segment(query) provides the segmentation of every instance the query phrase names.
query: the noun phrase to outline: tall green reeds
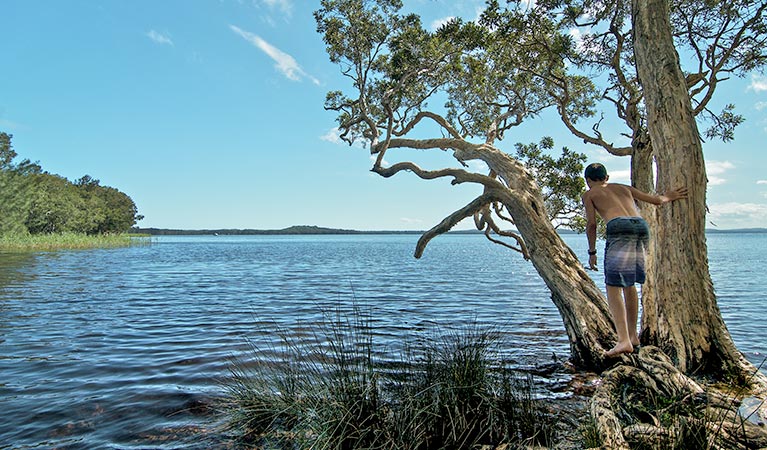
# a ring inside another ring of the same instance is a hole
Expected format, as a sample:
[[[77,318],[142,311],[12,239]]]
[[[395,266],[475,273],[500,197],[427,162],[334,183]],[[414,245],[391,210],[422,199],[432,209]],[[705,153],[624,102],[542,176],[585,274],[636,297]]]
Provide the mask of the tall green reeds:
[[[496,352],[500,334],[471,326],[458,331],[434,332],[409,344],[400,361],[377,361],[374,356],[379,347],[374,341],[368,314],[354,308],[349,315],[325,312],[323,322],[311,337],[293,338],[288,330],[277,330],[282,338],[280,349],[263,349],[253,344],[253,359],[238,359],[233,362],[232,375],[224,384],[227,394],[221,405],[230,430],[244,442],[257,448],[302,449],[410,449],[415,450],[476,448],[486,445],[551,445],[556,441],[555,420],[534,397],[532,378],[518,376],[506,367]],[[275,353],[282,356],[275,361]]]
[[[46,251],[79,249],[124,247],[137,244],[148,243],[148,238],[139,236],[126,234],[111,234],[87,235],[83,233],[29,234],[25,233],[17,233],[0,235],[0,251],[7,252]]]

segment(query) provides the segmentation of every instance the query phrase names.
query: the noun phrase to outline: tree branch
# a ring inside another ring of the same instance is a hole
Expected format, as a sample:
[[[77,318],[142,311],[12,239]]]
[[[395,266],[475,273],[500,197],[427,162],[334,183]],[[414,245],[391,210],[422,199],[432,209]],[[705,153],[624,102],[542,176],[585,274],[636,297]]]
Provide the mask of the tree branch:
[[[462,139],[462,137],[454,127],[442,116],[429,111],[421,111],[403,128],[393,133],[397,136],[402,136],[410,132],[423,118],[430,118],[446,130],[454,139]]]
[[[454,179],[451,183],[454,185],[466,182],[478,183],[486,187],[486,189],[497,190],[507,189],[505,185],[499,181],[488,176],[466,171],[462,169],[448,168],[430,171],[422,169],[412,162],[401,162],[386,168],[379,166],[375,166],[372,171],[386,178],[388,178],[402,171],[411,171],[420,178],[428,180],[445,177],[453,177]]]
[[[500,230],[493,219],[491,214],[490,205],[487,205],[479,211],[475,213],[474,218],[475,226],[480,230],[485,229],[484,236],[490,241],[496,244],[509,248],[522,254],[525,260],[529,260],[530,256],[525,243],[521,236],[513,232]],[[495,238],[491,237],[491,231],[501,236],[514,238],[519,246],[519,248]],[[492,202],[497,213],[498,211],[497,202]]]
[[[424,233],[418,241],[414,255],[416,258],[420,258],[429,242],[437,236],[447,232],[460,221],[473,215],[481,210],[491,203],[500,199],[498,193],[493,190],[488,190],[462,208],[449,215],[438,224]]]
[[[455,150],[462,149],[472,149],[477,146],[461,138],[443,138],[421,139],[393,138],[388,143],[387,148],[408,148],[425,150],[428,149],[451,149]],[[383,142],[375,145],[371,146],[371,154],[379,153],[383,148]]]

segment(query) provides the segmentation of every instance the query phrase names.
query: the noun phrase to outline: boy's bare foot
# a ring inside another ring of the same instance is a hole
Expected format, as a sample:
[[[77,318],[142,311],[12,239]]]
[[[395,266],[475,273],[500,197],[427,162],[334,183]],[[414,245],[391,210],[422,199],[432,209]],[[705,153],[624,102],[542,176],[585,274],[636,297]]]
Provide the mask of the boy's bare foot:
[[[638,338],[636,339],[632,339],[631,342],[634,347],[638,347],[640,346],[640,342]]]
[[[633,345],[629,342],[623,343],[619,342],[619,343],[605,354],[609,358],[613,358],[625,353],[633,353]]]

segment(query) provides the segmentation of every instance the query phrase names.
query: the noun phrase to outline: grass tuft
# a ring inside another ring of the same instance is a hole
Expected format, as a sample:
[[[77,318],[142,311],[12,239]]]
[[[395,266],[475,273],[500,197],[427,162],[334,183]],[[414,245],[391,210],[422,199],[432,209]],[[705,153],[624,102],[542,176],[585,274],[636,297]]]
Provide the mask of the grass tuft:
[[[350,313],[322,311],[324,319],[311,338],[291,338],[290,330],[274,330],[281,338],[278,350],[253,346],[252,359],[235,359],[231,367],[231,377],[223,383],[226,395],[219,407],[227,420],[227,426],[244,444],[258,448],[369,449],[410,449],[415,450],[476,448],[487,445],[551,445],[556,442],[555,419],[535,398],[532,378],[519,376],[507,368],[495,351],[501,334],[471,326],[459,331],[435,332],[407,346],[401,361],[382,362],[374,358],[377,349],[369,315],[355,307]]]

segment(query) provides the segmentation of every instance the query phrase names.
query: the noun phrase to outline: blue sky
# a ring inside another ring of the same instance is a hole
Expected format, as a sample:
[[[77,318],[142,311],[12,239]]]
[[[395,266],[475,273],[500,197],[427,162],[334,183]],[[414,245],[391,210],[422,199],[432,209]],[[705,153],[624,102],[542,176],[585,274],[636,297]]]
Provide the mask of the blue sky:
[[[316,33],[312,12],[319,7],[319,0],[70,0],[66,1],[2,0],[3,37],[0,41],[0,130],[14,134],[14,147],[21,157],[40,162],[44,169],[73,180],[87,174],[130,195],[145,218],[139,226],[169,228],[242,228],[275,229],[302,224],[365,230],[427,229],[477,195],[477,187],[451,187],[448,181],[422,181],[405,172],[390,180],[371,174],[369,151],[336,142],[334,114],[323,110],[326,91],[348,88],[347,81],[327,58],[321,36]],[[710,182],[708,196],[710,221],[723,229],[767,225],[767,78],[759,73],[723,83],[717,97],[720,106],[732,101],[747,120],[737,131],[734,143],[705,142],[704,146]],[[628,159],[611,157],[597,148],[586,146],[566,132],[556,118],[547,115],[508,136],[499,146],[512,151],[514,142],[538,142],[542,128],[555,139],[557,147],[567,146],[607,165],[614,181],[628,181]],[[420,14],[429,27],[454,15],[473,21],[483,1],[406,0],[406,9]],[[454,164],[446,154],[412,156],[431,169]],[[387,160],[411,155],[391,151]]]

